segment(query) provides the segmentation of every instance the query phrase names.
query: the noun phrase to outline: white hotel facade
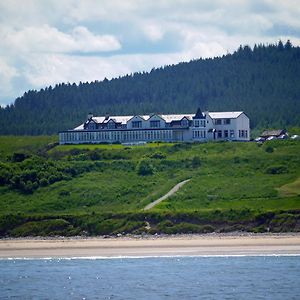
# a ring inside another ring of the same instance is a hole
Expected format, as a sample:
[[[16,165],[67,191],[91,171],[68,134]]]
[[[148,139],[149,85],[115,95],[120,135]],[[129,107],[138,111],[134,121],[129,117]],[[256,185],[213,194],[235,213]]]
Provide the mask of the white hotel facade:
[[[250,137],[250,128],[249,119],[245,113],[241,111],[229,112],[207,112],[201,113],[200,107],[195,114],[176,114],[162,115],[158,114],[148,115],[122,116],[111,116],[95,117],[91,114],[89,114],[86,122],[71,130],[63,131],[59,133],[59,144],[65,144],[104,143],[131,143],[161,141],[164,142],[196,142],[217,140],[249,141]]]

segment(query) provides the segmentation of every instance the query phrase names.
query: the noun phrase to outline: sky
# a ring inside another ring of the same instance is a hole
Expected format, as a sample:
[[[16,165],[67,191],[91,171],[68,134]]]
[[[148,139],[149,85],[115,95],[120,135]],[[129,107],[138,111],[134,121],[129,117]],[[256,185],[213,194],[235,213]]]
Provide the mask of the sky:
[[[116,0],[0,0],[0,106],[13,103],[14,99],[30,89],[39,89],[62,82],[75,83],[107,79],[141,71],[149,71],[153,68],[199,58],[214,57],[233,52],[241,45],[248,45],[252,47],[256,43],[277,43],[280,39],[284,42],[289,38],[294,46],[300,46],[300,7],[299,0]]]

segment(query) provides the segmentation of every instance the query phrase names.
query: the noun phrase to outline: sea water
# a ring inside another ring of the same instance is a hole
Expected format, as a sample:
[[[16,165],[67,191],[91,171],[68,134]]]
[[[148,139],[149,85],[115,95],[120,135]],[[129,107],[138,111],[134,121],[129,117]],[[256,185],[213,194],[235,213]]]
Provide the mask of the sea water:
[[[167,257],[103,259],[99,258],[79,259],[4,259],[0,260],[0,299],[27,299],[163,299],[300,299],[300,256],[250,256],[236,257],[225,256],[221,257]]]

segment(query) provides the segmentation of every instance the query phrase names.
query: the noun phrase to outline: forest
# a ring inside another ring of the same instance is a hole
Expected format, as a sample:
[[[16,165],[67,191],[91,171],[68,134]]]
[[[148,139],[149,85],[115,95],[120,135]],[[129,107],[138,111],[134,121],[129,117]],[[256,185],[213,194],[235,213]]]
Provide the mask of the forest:
[[[251,128],[261,129],[270,128],[300,126],[300,47],[295,47],[288,41],[284,43],[280,41],[276,44],[248,46],[241,46],[233,53],[219,57],[204,59],[196,59],[189,62],[152,69],[150,72],[140,72],[109,80],[98,81],[75,84],[67,83],[62,83],[39,90],[31,90],[15,100],[12,104],[0,109],[0,135],[32,135],[55,134],[60,131],[72,128],[85,121],[87,114],[91,112],[95,115],[102,115],[106,114],[115,115],[161,113],[194,113],[199,105],[203,111],[227,111],[242,110],[248,115],[251,121]]]

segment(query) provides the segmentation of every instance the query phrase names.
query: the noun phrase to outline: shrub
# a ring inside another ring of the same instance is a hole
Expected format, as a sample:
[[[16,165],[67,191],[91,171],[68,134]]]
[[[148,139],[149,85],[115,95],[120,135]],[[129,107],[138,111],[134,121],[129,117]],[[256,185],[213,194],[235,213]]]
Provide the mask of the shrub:
[[[59,196],[69,196],[70,194],[70,192],[66,190],[62,190],[59,192]]]
[[[271,146],[267,146],[265,150],[267,153],[271,153],[274,152],[274,148]]]
[[[91,160],[100,160],[101,158],[101,157],[100,153],[96,150],[92,151],[90,151],[89,156]]]
[[[42,180],[41,178],[39,182],[42,187],[43,185],[43,187],[48,185],[49,183],[47,179],[46,178],[42,178]]]
[[[192,162],[191,163],[193,168],[197,168],[201,165],[201,161],[199,156],[195,156],[192,158]]]
[[[160,152],[156,152],[148,156],[151,158],[154,159],[162,159],[166,158],[166,155]]]
[[[289,172],[288,167],[284,165],[280,165],[276,166],[271,166],[267,168],[265,172],[268,174],[274,174],[272,175],[279,174],[284,174]]]
[[[4,185],[9,183],[12,176],[12,173],[8,170],[0,170],[0,185]]]
[[[141,159],[143,160],[140,160],[137,166],[137,171],[138,175],[144,176],[151,175],[154,173],[154,169],[150,161],[145,159]]]
[[[12,158],[11,157],[12,162],[21,162],[25,160],[25,159],[29,157],[27,154],[21,153],[13,153]]]
[[[14,236],[34,236],[41,235],[39,236],[52,235],[69,235],[68,232],[70,229],[74,229],[72,225],[70,223],[63,219],[53,219],[53,220],[31,221],[23,224],[15,228],[11,231],[11,235]]]
[[[233,162],[236,164],[240,163],[240,158],[237,156],[236,155],[233,159]]]

